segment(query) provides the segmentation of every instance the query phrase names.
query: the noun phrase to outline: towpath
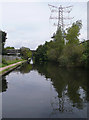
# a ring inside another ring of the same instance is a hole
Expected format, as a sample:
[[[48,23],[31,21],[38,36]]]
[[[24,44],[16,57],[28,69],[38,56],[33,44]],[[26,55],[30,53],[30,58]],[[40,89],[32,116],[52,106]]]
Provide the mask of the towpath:
[[[20,62],[9,65],[4,67],[0,68],[0,72],[6,69],[19,64],[23,62],[21,60]]]

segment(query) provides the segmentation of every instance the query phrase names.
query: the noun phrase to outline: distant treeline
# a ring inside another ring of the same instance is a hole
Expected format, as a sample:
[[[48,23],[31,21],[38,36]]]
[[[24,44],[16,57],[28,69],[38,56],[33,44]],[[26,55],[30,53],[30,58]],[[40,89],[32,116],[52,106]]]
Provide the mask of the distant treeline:
[[[7,51],[9,50],[13,50],[11,51],[16,50],[14,47],[9,46],[5,48],[5,44],[7,37],[7,33],[4,31],[0,30],[0,54],[3,55],[7,55]],[[30,49],[26,47],[22,47],[18,50],[20,51],[20,55],[23,59],[27,59],[32,57],[32,53]]]
[[[49,42],[46,41],[45,44],[38,46],[38,47],[34,55],[35,62],[41,62],[39,63],[50,61],[54,62],[58,62],[60,66],[65,66],[69,67],[73,66],[78,67],[88,67],[89,65],[89,42],[84,42],[80,44],[79,40],[80,30],[82,28],[82,24],[81,20],[77,20],[79,21],[74,22],[71,27],[67,28],[65,34],[64,32],[64,36],[61,30],[61,28],[59,28],[56,32],[56,33],[53,38],[54,39]]]

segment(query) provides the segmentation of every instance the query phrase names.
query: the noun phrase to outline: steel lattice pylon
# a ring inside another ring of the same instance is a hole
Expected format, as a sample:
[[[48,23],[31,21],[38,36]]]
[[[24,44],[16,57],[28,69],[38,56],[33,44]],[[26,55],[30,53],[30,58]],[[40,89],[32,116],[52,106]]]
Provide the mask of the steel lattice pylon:
[[[69,14],[68,17],[64,18],[64,12],[68,13],[68,15],[71,11],[71,7],[73,6],[62,7],[62,5],[59,6],[61,7],[59,7],[52,5],[48,4],[48,6],[49,6],[52,13],[55,12],[59,13],[58,14],[58,15],[59,16],[55,17],[50,16],[50,19],[54,19],[58,20],[58,23],[56,25],[55,23],[53,24],[57,26],[57,29],[61,28],[62,32],[64,32],[64,28],[67,24],[64,24],[64,20],[70,20],[74,18],[69,18]],[[68,24],[68,25],[69,25],[70,24]]]

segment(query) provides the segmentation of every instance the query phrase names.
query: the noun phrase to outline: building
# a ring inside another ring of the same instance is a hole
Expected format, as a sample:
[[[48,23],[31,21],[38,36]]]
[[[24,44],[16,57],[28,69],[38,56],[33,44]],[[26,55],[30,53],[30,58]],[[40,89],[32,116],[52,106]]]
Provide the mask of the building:
[[[19,56],[20,54],[20,49],[7,49],[6,52],[7,55],[12,55]]]

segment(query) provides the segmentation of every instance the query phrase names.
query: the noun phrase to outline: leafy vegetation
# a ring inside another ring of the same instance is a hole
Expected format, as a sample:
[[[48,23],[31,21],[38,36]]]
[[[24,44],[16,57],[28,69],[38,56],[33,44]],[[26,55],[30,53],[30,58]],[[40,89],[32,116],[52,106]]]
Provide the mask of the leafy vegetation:
[[[13,64],[19,62],[24,60],[22,59],[18,59],[11,61],[7,61],[4,59],[2,59],[2,64],[1,62],[0,67],[4,67],[8,65]]]
[[[5,50],[10,49],[14,49],[16,48],[12,47],[9,46],[5,48]]]
[[[18,64],[11,66],[10,66],[7,68],[1,71],[0,70],[0,75],[4,74],[6,72],[7,74],[7,71],[10,71],[15,68],[22,63],[18,63]],[[18,60],[18,62],[19,62],[19,61]]]
[[[45,44],[39,46],[36,51],[34,55],[35,57],[35,62],[42,62],[49,61],[58,62],[60,66],[69,66],[67,67],[74,66],[84,66],[88,67],[89,63],[89,42],[84,42],[80,44],[79,41],[80,29],[82,28],[82,24],[81,20],[80,20],[76,21],[76,22],[72,24],[72,26],[66,29],[66,33],[64,33],[64,37],[62,31],[61,32],[61,28],[59,28],[53,38],[54,39],[49,42],[45,42]]]
[[[89,39],[86,43],[85,41],[81,44],[83,44],[84,49],[82,57],[82,62],[83,66],[88,67],[89,67]]]
[[[32,57],[32,53],[29,48],[23,47],[21,48],[20,49],[20,53],[23,59],[27,59]]]
[[[1,50],[0,48],[0,54],[4,54],[4,48],[5,42],[7,38],[6,39],[7,33],[5,33],[5,32],[0,30],[0,46]]]

